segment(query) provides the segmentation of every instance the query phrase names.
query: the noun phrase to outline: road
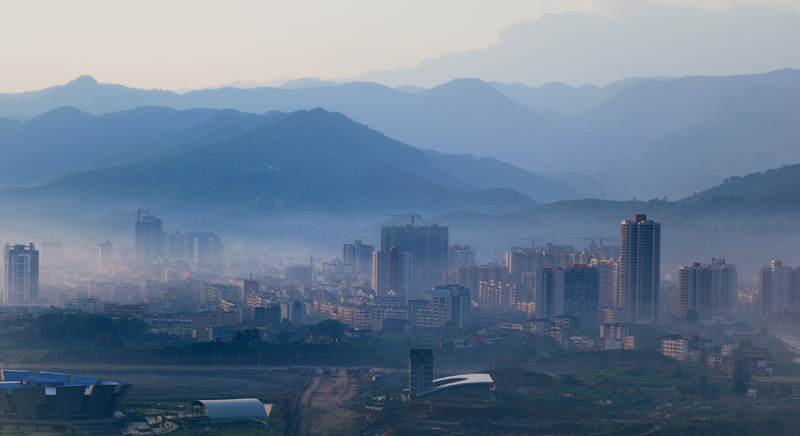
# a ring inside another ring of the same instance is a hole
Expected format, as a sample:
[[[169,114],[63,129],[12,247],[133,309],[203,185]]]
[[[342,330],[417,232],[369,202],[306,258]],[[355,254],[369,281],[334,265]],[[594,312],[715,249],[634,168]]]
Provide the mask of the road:
[[[360,406],[355,402],[358,389],[357,381],[344,373],[330,375],[324,375],[317,374],[312,376],[307,386],[296,403],[296,413],[299,419],[295,434],[302,436],[327,435],[351,435],[359,433],[359,413],[355,411]]]

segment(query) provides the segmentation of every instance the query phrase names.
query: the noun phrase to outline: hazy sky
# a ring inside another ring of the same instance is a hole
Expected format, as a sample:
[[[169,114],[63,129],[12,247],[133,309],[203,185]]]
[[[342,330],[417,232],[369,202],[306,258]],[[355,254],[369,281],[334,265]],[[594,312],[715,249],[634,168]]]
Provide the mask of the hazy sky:
[[[18,92],[62,84],[82,74],[92,75],[101,83],[120,83],[131,87],[171,89],[209,87],[240,80],[262,82],[283,78],[319,77],[324,79],[356,77],[364,72],[416,66],[423,60],[469,50],[486,48],[496,43],[502,30],[512,24],[536,19],[547,13],[574,11],[608,15],[623,14],[629,6],[641,7],[644,1],[560,0],[547,1],[503,0],[427,0],[211,1],[207,0],[153,1],[24,0],[0,2],[0,92]],[[778,6],[800,9],[800,0],[703,1],[663,0],[655,3],[679,4],[691,7],[724,10],[736,4],[748,3],[765,7]]]

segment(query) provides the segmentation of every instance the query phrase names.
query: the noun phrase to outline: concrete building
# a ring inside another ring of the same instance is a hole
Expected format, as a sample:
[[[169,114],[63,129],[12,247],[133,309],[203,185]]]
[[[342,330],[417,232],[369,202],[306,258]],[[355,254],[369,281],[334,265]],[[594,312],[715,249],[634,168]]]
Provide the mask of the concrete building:
[[[780,260],[773,260],[769,265],[761,267],[759,273],[759,305],[762,315],[779,312],[787,309],[800,307],[800,295],[798,295],[798,288],[796,281],[800,280],[800,275],[797,268],[783,265]]]
[[[298,300],[288,302],[280,302],[281,314],[281,320],[285,319],[291,322],[295,327],[299,327],[305,325],[305,307],[302,301]]]
[[[685,339],[679,334],[674,333],[663,337],[661,350],[663,355],[680,361],[699,362],[713,350],[713,341],[710,339],[701,339],[696,336],[689,336]]]
[[[135,225],[135,257],[138,264],[150,264],[165,254],[166,236],[162,229],[162,221],[146,211],[138,210],[137,219]]]
[[[447,270],[455,270],[458,266],[475,265],[476,261],[476,251],[469,246],[455,245],[449,246],[448,265]]]
[[[586,265],[571,265],[564,268],[555,268],[543,269],[538,273],[535,300],[537,318],[551,318],[562,315],[574,316],[581,319],[583,326],[590,329],[596,328],[598,324],[599,300],[599,271]]]
[[[372,245],[362,244],[362,240],[355,240],[353,244],[343,244],[342,259],[344,264],[349,265],[348,272],[369,279],[372,275],[372,269],[373,253],[376,248]]]
[[[660,246],[661,224],[647,219],[645,214],[636,214],[633,221],[622,220],[620,230],[621,249],[618,267],[618,276],[619,292],[616,307],[624,312],[626,319],[631,322],[653,324],[658,323],[659,316],[660,270]]]
[[[625,325],[617,323],[605,323],[600,325],[600,340],[601,348],[606,350],[623,349],[625,348],[625,339],[629,334],[629,328]]]
[[[409,394],[412,399],[423,393],[433,389],[433,356],[432,349],[427,348],[425,349],[411,349],[409,352]]]
[[[409,295],[412,290],[414,269],[413,254],[410,252],[405,252],[401,251],[395,247],[391,247],[389,250],[373,252],[372,273],[372,289],[381,296],[393,291],[397,294]]]
[[[222,241],[218,236],[210,232],[191,232],[187,234],[183,234],[180,232],[175,232],[168,237],[168,256],[173,259],[183,259],[189,261],[194,269],[219,269],[222,263],[224,248]]]
[[[590,260],[589,265],[598,270],[599,278],[599,303],[600,307],[613,307],[614,297],[617,293],[616,289],[617,285],[616,275],[617,267],[617,263],[615,259],[611,258],[595,258]]]
[[[726,264],[724,259],[712,259],[711,264],[694,263],[688,266],[680,266],[678,278],[678,313],[685,318],[687,310],[692,309],[696,310],[700,320],[708,320],[713,318],[724,317],[732,314],[737,294],[737,274],[735,266]]]
[[[4,287],[1,301],[3,305],[16,304],[28,304],[37,302],[39,298],[39,253],[32,242],[30,245],[13,245],[5,244],[4,251]]]
[[[381,230],[381,251],[387,251],[393,247],[402,252],[408,252],[412,254],[412,274],[413,279],[412,283],[414,290],[429,288],[442,284],[443,272],[447,269],[449,260],[449,227],[437,224],[419,226],[410,225],[400,226],[383,226]]]
[[[282,319],[281,306],[278,304],[270,304],[264,307],[257,307],[253,309],[253,315],[254,327],[259,328],[266,329],[267,331],[276,335],[279,331]]]
[[[449,322],[455,323],[459,328],[463,328],[470,320],[471,304],[470,291],[468,288],[456,285],[451,285],[447,286],[438,286],[434,288],[433,297],[434,325],[442,326]]]
[[[504,311],[516,309],[516,304],[518,300],[517,295],[517,285],[513,283],[491,280],[487,282],[481,282],[479,286],[478,301],[481,307],[496,310],[500,310]]]

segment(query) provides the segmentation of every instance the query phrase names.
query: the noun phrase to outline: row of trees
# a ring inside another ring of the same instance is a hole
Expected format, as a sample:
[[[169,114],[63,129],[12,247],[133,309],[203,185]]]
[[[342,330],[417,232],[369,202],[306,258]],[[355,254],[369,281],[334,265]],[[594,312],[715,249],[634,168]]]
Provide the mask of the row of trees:
[[[147,333],[147,324],[139,319],[130,319],[112,318],[107,316],[82,313],[49,312],[41,314],[38,318],[41,326],[41,337],[44,341],[55,342],[92,341],[105,338],[108,343],[116,343],[125,339],[136,339],[144,337]]]

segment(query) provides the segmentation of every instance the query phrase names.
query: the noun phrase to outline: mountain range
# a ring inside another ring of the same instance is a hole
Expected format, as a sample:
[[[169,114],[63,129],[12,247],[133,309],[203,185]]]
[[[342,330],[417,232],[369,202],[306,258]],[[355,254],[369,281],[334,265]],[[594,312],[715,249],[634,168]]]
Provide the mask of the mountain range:
[[[406,144],[447,154],[470,154],[476,158],[490,157],[573,186],[572,191],[563,197],[537,198],[545,201],[574,198],[576,193],[606,199],[684,197],[721,183],[725,178],[800,162],[800,151],[790,145],[800,140],[795,122],[800,116],[800,71],[782,70],[758,75],[718,77],[631,78],[602,87],[586,86],[575,88],[560,83],[534,88],[516,84],[488,83],[475,79],[458,79],[430,89],[401,90],[366,82],[335,84],[307,80],[284,84],[288,88],[210,89],[179,94],[166,91],[129,89],[119,85],[99,84],[86,75],[66,85],[28,93],[0,95],[0,115],[11,119],[0,120],[0,134],[22,121],[63,106],[72,106],[95,116],[146,106],[160,106],[184,111],[195,108],[231,109],[260,115],[272,111],[288,112],[319,107],[343,114]]]
[[[534,235],[553,241],[616,233],[619,220],[643,212],[664,223],[664,269],[729,253],[752,268],[774,257],[793,260],[800,200],[800,154],[800,71],[783,70],[752,76],[633,79],[600,88],[553,84],[536,88],[463,79],[430,89],[392,89],[378,84],[358,83],[304,87],[205,90],[183,94],[101,85],[86,76],[64,86],[22,95],[0,96],[0,114],[24,113],[30,116],[0,118],[0,213],[5,241],[17,234],[45,239],[60,231],[77,232],[89,239],[118,238],[130,233],[131,212],[140,207],[153,208],[171,228],[218,231],[235,240],[280,241],[330,247],[331,240],[371,239],[388,214],[423,212],[425,221],[451,224],[452,241],[487,247],[489,256],[501,256],[504,238]],[[496,140],[496,155],[507,153],[507,161],[488,155],[446,152],[469,138],[477,144]],[[564,170],[547,176],[528,170],[530,159]],[[348,108],[349,113],[320,108],[283,110],[319,102]],[[650,201],[608,201],[640,192],[655,193]],[[400,136],[412,137],[430,147],[399,140]],[[71,102],[79,107],[58,107],[38,114],[51,106]],[[156,100],[180,109],[149,105]],[[394,128],[395,135],[387,135],[379,126]],[[143,106],[116,111],[119,106]]]

